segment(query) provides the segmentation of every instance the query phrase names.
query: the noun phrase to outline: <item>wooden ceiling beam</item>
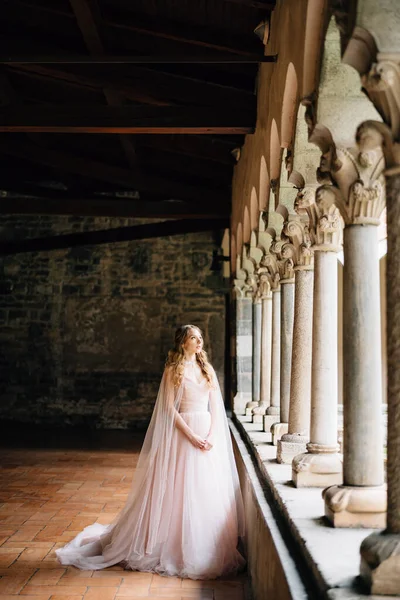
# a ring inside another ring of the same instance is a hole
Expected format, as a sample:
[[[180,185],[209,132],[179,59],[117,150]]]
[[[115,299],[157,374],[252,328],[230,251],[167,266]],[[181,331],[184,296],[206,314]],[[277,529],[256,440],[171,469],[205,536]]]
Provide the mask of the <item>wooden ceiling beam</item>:
[[[184,219],[167,221],[151,224],[132,226],[106,230],[94,231],[23,240],[15,242],[0,242],[0,255],[14,255],[19,253],[30,252],[48,251],[58,249],[64,249],[86,245],[96,245],[146,239],[207,231],[217,231],[229,227],[229,218],[224,219]]]
[[[50,64],[54,65],[65,64],[71,65],[75,64],[94,65],[124,65],[149,64],[153,65],[162,64],[230,64],[235,65],[246,64],[273,63],[277,62],[277,55],[243,56],[237,56],[229,54],[218,54],[214,55],[206,54],[196,54],[192,56],[185,54],[167,55],[169,54],[157,55],[126,55],[122,56],[112,55],[95,55],[91,56],[73,55],[56,56],[50,55],[29,55],[2,54],[0,57],[0,64],[12,65],[13,64]]]
[[[95,133],[111,134],[158,133],[181,134],[185,133],[204,134],[246,134],[254,132],[256,119],[255,110],[233,109],[229,106],[222,108],[184,107],[139,107],[81,106],[77,107],[59,106],[28,106],[21,108],[8,106],[0,109],[0,132]]]
[[[165,198],[167,196],[176,200],[202,201],[206,198],[210,201],[221,203],[228,201],[229,190],[224,194],[209,188],[186,184],[161,177],[154,173],[150,176],[146,176],[136,170],[117,167],[76,155],[58,151],[52,148],[40,147],[25,140],[20,142],[11,139],[7,136],[0,136],[0,152],[8,156],[12,156],[26,160],[36,164],[48,166],[58,171],[76,174],[90,180],[101,181],[112,183],[120,189],[125,188],[135,191],[146,192]]]
[[[50,193],[48,197],[19,197],[13,194],[12,196],[0,197],[0,214],[24,214],[96,216],[143,218],[155,218],[159,219],[170,218],[179,218],[202,219],[206,218],[225,219],[229,217],[230,208],[228,204],[222,205],[206,202],[193,204],[193,203],[170,201],[150,201],[125,199],[105,197],[87,198],[88,197],[63,198],[54,194],[52,198]]]
[[[101,21],[105,27],[115,30],[116,34],[121,28],[136,34],[162,39],[168,42],[177,43],[185,47],[199,48],[212,51],[257,58],[263,54],[260,43],[250,31],[248,36],[228,35],[224,30],[211,30],[207,27],[201,27],[192,23],[190,24],[153,17],[151,18],[134,10],[134,3],[128,4],[121,8],[111,4],[102,6]],[[55,16],[58,20],[61,17],[70,22],[73,15],[58,8],[54,9],[51,4],[39,6],[25,0],[12,0],[12,6],[8,3],[7,8],[16,18],[20,18],[22,14],[33,11],[44,16],[43,23],[46,14]],[[79,10],[82,19],[87,18],[85,7],[80,6],[74,10],[75,16]],[[274,5],[275,3],[261,4],[269,10],[268,5]],[[97,43],[95,35],[92,39],[93,45]]]

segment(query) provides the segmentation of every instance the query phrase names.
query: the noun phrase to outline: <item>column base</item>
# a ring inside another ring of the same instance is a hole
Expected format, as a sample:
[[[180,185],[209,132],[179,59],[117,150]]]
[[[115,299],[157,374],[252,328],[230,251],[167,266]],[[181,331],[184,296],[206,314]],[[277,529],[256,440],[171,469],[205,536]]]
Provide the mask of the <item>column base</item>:
[[[248,403],[250,398],[250,394],[245,394],[242,392],[238,392],[240,393],[237,393],[233,400],[233,409],[236,415],[245,415],[246,411],[246,406]]]
[[[277,462],[283,464],[291,464],[294,458],[299,454],[306,452],[306,445],[308,441],[308,437],[297,434],[293,434],[286,433],[282,437],[278,442],[277,447]]]
[[[271,428],[272,440],[272,444],[277,447],[278,442],[281,438],[283,435],[287,434],[288,430],[288,423],[283,423],[279,422],[274,424]]]
[[[371,594],[378,595],[387,595],[400,596],[400,534],[391,534],[384,531],[379,533],[373,533],[363,540],[360,550],[361,556],[360,574],[363,581],[367,586]]]
[[[252,409],[253,422],[256,423],[263,423],[263,419],[268,407],[268,405],[260,403],[256,407]]]
[[[253,412],[252,412],[255,407],[258,407],[258,401],[248,401],[246,405],[245,415],[248,416],[252,417],[253,416]]]
[[[377,528],[382,529],[386,527],[387,493],[385,485],[370,487],[360,487],[340,485],[334,485],[323,490],[322,494],[325,501],[325,516],[334,527]]]
[[[337,453],[337,447],[331,448],[327,446],[312,444],[307,444],[307,452],[296,456],[293,460],[292,465],[292,476],[293,482],[296,487],[325,487],[342,484],[343,480],[342,456]]]
[[[263,418],[263,427],[264,431],[268,433],[272,433],[272,428],[275,424],[279,422],[279,415],[275,415],[266,414]]]

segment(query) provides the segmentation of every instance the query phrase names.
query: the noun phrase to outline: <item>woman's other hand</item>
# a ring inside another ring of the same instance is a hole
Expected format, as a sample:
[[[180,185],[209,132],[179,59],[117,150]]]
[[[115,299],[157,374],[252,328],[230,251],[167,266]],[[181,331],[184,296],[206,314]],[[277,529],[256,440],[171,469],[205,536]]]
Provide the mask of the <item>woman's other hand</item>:
[[[194,447],[195,447],[202,450],[205,450],[206,440],[200,436],[196,434],[192,434],[190,441]]]

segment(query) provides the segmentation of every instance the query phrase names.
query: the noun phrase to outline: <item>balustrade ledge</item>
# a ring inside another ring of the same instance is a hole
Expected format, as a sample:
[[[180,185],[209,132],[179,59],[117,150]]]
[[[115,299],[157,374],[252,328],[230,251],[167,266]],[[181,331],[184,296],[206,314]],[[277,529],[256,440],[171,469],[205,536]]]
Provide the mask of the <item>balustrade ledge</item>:
[[[293,547],[294,553],[300,557],[300,563],[307,565],[300,574],[306,584],[316,591],[318,598],[330,600],[382,600],[382,596],[367,595],[360,585],[359,577],[360,559],[360,544],[369,534],[377,530],[365,529],[335,529],[324,518],[324,505],[321,488],[295,488],[291,481],[292,475],[291,465],[276,463],[276,447],[269,443],[268,434],[262,431],[262,425],[251,422],[251,418],[233,414],[230,423],[234,443],[239,452],[243,452],[243,442],[255,461],[258,468],[258,482],[265,490],[278,528],[286,534],[285,538],[289,540],[288,545]]]

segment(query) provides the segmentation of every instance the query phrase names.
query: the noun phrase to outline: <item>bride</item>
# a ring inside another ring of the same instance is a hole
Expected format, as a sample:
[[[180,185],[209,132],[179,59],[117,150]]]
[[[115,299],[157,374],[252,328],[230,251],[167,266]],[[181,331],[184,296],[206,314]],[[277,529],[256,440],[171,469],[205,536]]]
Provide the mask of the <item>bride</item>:
[[[200,329],[192,325],[184,325],[176,331],[174,348],[169,353],[153,413],[134,475],[132,488],[125,506],[110,525],[94,524],[86,528],[69,543],[55,552],[62,564],[90,570],[101,569],[118,564],[128,569],[196,579],[211,579],[240,570],[246,562],[237,549],[238,539],[244,535],[243,505],[224,406],[216,375],[203,349],[203,341]]]

